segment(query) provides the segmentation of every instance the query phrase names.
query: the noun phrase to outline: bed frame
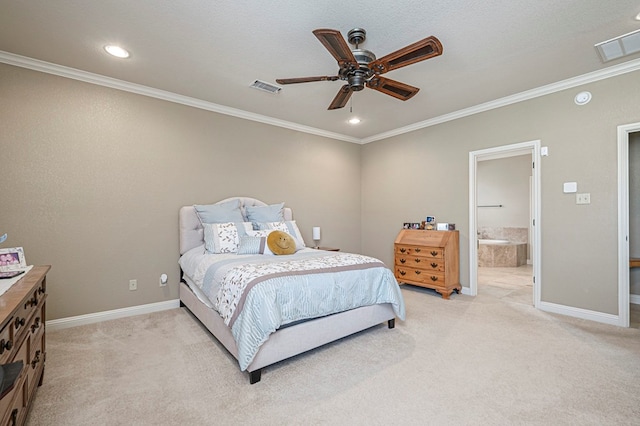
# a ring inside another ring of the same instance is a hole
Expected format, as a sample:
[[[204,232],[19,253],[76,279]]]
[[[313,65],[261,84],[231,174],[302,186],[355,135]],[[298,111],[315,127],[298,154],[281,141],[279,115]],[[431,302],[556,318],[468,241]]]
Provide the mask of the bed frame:
[[[390,303],[367,306],[307,321],[277,330],[269,338],[261,347],[251,364],[247,368],[251,385],[260,381],[262,369],[267,366],[358,332],[380,324],[387,321],[389,329],[395,326],[395,314]],[[181,272],[181,281],[179,289],[180,305],[186,307],[237,360],[238,354],[237,347],[229,327],[224,324],[223,320],[218,313],[201,302],[188,285]],[[203,244],[204,232],[193,206],[185,206],[179,210],[180,248],[181,255],[190,249]],[[249,197],[233,197],[217,202],[221,203],[240,198],[242,210],[246,206],[266,206],[264,202]],[[285,208],[285,220],[292,220],[292,209]]]

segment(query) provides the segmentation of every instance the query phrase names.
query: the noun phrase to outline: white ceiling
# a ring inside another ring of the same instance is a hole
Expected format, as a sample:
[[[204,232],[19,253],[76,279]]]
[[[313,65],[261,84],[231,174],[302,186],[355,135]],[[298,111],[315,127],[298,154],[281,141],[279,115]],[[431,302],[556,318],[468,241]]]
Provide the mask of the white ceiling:
[[[427,120],[640,58],[639,54],[603,64],[593,46],[599,42],[640,29],[640,22],[633,19],[640,11],[638,0],[350,0],[54,0],[0,0],[0,51],[77,69],[197,99],[224,109],[246,111],[250,116],[284,121],[345,136],[344,140],[361,141]],[[256,79],[276,84],[276,78],[337,75],[337,63],[311,32],[318,28],[331,28],[346,33],[357,26],[367,30],[367,41],[360,46],[381,57],[429,35],[437,36],[445,48],[443,55],[390,72],[384,76],[421,88],[420,92],[406,103],[368,88],[353,95],[351,103],[341,110],[330,111],[326,109],[342,85],[342,81],[287,85],[277,96],[248,87]],[[104,54],[103,45],[116,42],[131,51],[131,58],[121,61]],[[346,123],[351,114],[363,119],[358,127]]]

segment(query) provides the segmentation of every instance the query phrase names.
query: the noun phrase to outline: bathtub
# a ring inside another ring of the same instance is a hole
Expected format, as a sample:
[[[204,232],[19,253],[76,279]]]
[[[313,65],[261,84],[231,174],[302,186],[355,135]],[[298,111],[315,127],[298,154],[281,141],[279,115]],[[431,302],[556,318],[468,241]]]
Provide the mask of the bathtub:
[[[478,239],[478,267],[518,267],[526,264],[527,243],[512,242],[502,239]]]
[[[507,240],[495,239],[479,239],[478,241],[480,245],[484,245],[501,244],[507,244],[511,243]]]

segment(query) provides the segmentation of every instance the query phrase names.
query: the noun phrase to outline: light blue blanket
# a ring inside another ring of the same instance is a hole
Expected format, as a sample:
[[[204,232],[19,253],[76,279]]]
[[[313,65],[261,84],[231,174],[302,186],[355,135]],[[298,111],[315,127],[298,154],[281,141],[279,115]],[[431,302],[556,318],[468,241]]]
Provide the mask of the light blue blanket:
[[[363,256],[331,252],[315,251],[298,253],[292,256],[242,256],[241,260],[228,259],[215,263],[208,268],[204,278],[202,290],[216,307],[220,305],[230,297],[225,290],[229,276],[240,275],[237,271],[245,269],[248,261],[252,263],[252,270],[264,267],[266,275],[243,284],[246,288],[232,320],[228,318],[238,349],[238,359],[241,370],[245,370],[250,364],[261,346],[273,332],[282,326],[297,321],[320,317],[368,305],[390,303],[399,319],[405,320],[405,306],[399,286],[392,272],[376,259]],[[278,262],[307,263],[327,260],[327,267],[301,271],[289,276],[273,272],[283,267]],[[344,261],[347,256],[358,256],[361,263],[352,269],[348,267],[333,267],[337,261]]]

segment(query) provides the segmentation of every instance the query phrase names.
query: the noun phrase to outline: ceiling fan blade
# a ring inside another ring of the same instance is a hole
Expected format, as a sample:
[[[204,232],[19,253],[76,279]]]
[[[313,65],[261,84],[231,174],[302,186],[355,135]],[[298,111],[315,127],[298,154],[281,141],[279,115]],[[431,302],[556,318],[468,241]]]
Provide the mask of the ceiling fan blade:
[[[312,32],[337,61],[341,69],[346,65],[350,66],[357,69],[359,67],[358,63],[341,33],[339,31],[330,29],[317,29]]]
[[[315,77],[304,77],[298,78],[276,79],[277,84],[290,84],[310,82],[321,81],[335,81],[339,79],[339,76],[319,76]]]
[[[342,86],[340,90],[333,100],[327,110],[332,110],[342,108],[346,105],[351,96],[353,92],[348,84]]]
[[[405,101],[417,94],[420,89],[397,81],[382,77],[378,76],[374,77],[366,83],[367,87],[378,91],[396,98]]]
[[[436,37],[432,36],[426,38],[387,55],[372,62],[369,66],[376,74],[382,74],[395,69],[399,68],[441,55],[443,51],[442,45]]]

